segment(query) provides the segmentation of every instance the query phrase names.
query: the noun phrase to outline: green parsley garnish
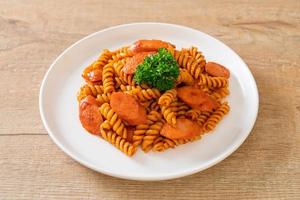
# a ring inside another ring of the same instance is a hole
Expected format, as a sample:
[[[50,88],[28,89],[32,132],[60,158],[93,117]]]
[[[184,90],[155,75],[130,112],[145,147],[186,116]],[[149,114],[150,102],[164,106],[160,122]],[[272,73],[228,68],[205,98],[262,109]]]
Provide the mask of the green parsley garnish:
[[[146,84],[150,86],[154,87],[160,90],[161,91],[165,91],[174,87],[175,82],[179,75],[179,68],[177,63],[173,56],[166,49],[160,48],[156,54],[149,56],[145,58],[143,63],[138,65],[137,69],[134,76],[134,80],[139,84]]]

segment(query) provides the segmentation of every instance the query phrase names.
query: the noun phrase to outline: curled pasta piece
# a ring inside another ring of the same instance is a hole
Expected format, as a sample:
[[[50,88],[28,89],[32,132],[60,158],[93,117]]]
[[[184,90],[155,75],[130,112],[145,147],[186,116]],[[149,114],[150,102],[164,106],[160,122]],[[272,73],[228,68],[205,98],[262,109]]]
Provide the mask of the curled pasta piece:
[[[115,88],[114,87],[114,81],[113,79],[114,69],[111,64],[109,64],[104,67],[102,76],[103,76],[102,80],[103,80],[104,93],[109,93],[113,92]]]
[[[205,66],[206,62],[204,57],[202,53],[200,51],[199,52],[197,47],[196,47],[192,47],[188,49],[183,49],[182,51],[188,55],[192,57],[199,63],[202,63],[200,64]]]
[[[116,86],[117,88],[118,86],[119,90],[121,85],[125,85],[126,83],[119,77],[115,77]],[[122,91],[122,90],[121,89],[121,91]]]
[[[143,89],[139,86],[125,85],[121,84],[123,85],[120,85],[120,87],[121,91],[125,92],[126,91],[130,91],[136,89]]]
[[[125,59],[121,59],[123,60],[120,60],[112,64],[114,68],[114,71],[117,77],[118,75],[118,78],[121,74],[121,71],[123,68],[125,64],[126,60]]]
[[[173,110],[172,112],[172,108],[169,106],[161,106],[161,111],[164,117],[164,118],[167,122],[169,124],[174,126],[176,123],[176,114]]]
[[[147,124],[143,124],[139,125],[136,126],[136,130],[134,131],[132,141],[134,146],[137,146],[141,144],[144,136],[145,136],[146,132],[149,128],[149,126],[160,120],[161,120],[162,117],[160,113],[155,111],[151,111],[147,116]]]
[[[203,124],[207,121],[211,114],[211,112],[204,111],[206,112],[201,112],[201,113],[197,118],[196,120],[199,125],[202,126],[203,126]]]
[[[199,85],[199,88],[203,91],[208,94],[211,94],[212,92],[212,88],[209,88],[208,85]]]
[[[170,148],[174,148],[179,145],[194,141],[199,140],[201,137],[201,135],[200,135],[193,138],[187,139],[176,139],[176,140],[163,137],[160,137],[155,140],[153,146],[153,151],[156,151],[161,152],[166,150]]]
[[[203,126],[204,130],[208,132],[209,131],[213,130],[216,126],[216,125],[223,117],[223,116],[229,112],[230,108],[227,102],[225,102],[215,111],[214,111],[208,119]]]
[[[112,55],[112,52],[108,51],[110,50],[104,49],[102,53],[100,55],[98,59],[89,66],[83,70],[82,77],[86,79],[86,80],[90,79],[88,77],[88,73],[92,71],[93,70],[99,69],[102,70],[105,65],[108,64],[109,61]]]
[[[189,106],[182,102],[176,101],[175,101],[171,103],[170,106],[172,112],[176,112],[175,113],[178,118],[186,115],[184,114],[190,109]]]
[[[136,88],[138,89],[134,89],[129,92],[134,95],[141,101],[145,101],[153,99],[158,99],[161,95],[161,94],[158,89],[152,88],[154,89],[140,89]]]
[[[101,105],[104,103],[109,103],[110,102],[111,94],[112,93],[108,93],[104,94],[98,94],[96,99],[99,103]]]
[[[123,152],[127,155],[130,156],[134,155],[134,154],[136,151],[136,147],[134,146],[123,138],[111,130],[111,127],[108,120],[107,120],[103,122],[100,127],[101,136],[106,140]]]
[[[150,101],[141,101],[140,103],[142,106],[146,108],[149,107],[152,102]]]
[[[124,58],[128,57],[132,57],[133,55],[133,54],[129,48],[130,47],[125,47],[121,48],[117,50],[112,53],[112,58],[111,62],[116,62]]]
[[[205,85],[209,87],[207,88],[218,88],[227,87],[228,83],[228,79],[227,79],[223,77],[213,77],[203,74],[201,74],[199,78],[199,85]]]
[[[180,51],[176,51],[175,49],[174,56],[174,57],[179,65],[183,68],[187,69],[190,74],[196,79],[198,79],[204,70],[205,66],[205,63],[199,62],[192,57]]]
[[[143,124],[141,125],[137,125],[135,130],[133,134],[132,140],[133,142],[133,146],[137,146],[141,144],[144,136],[146,132],[149,127],[149,125],[147,124]]]
[[[126,129],[124,124],[122,121],[114,111],[113,111],[108,103],[103,103],[100,108],[100,112],[109,123],[112,127],[113,132],[114,131],[123,138],[127,138],[127,129]]]
[[[135,80],[133,78],[133,74],[126,74],[122,71],[121,70],[120,77],[121,78],[123,82],[127,83],[129,85],[135,85]]]
[[[157,101],[155,100],[153,101],[151,101],[150,105],[147,107],[146,108],[148,112],[155,111],[159,111],[160,109],[160,107]]]
[[[200,111],[196,109],[191,109],[186,112],[186,117],[187,117],[195,121],[196,121],[199,116],[201,115],[201,111]]]
[[[160,136],[159,134],[161,129],[162,129],[163,123],[159,121],[157,122],[153,123],[155,124],[149,126],[149,128],[145,133],[145,137],[144,135],[143,140],[141,146],[141,147],[143,151],[147,152],[152,149],[154,140]]]
[[[216,90],[211,93],[211,96],[218,101],[219,101],[223,100],[221,99],[229,95],[230,92],[229,91],[227,87],[223,88],[220,88]]]
[[[176,81],[177,83],[178,84],[183,83],[187,85],[194,85],[195,82],[193,76],[185,69],[180,69],[180,72],[178,77]]]
[[[172,102],[176,100],[177,93],[176,89],[169,89],[171,90],[167,90],[163,95],[162,94],[158,100],[158,104],[160,105],[169,106]]]
[[[101,85],[86,84],[80,88],[80,90],[77,95],[77,100],[79,101],[85,97],[89,95],[93,95],[91,96],[95,97],[99,94],[103,94],[104,90],[103,86]]]
[[[102,53],[97,60],[97,64],[93,66],[94,70],[96,67],[96,69],[103,68],[109,61],[112,56],[112,51],[111,53],[108,49],[104,49]]]

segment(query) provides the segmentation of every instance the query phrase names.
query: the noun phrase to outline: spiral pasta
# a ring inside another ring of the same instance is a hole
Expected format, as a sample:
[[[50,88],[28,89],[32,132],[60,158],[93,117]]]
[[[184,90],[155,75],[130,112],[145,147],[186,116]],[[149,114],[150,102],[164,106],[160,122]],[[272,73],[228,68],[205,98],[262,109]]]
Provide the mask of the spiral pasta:
[[[149,106],[150,112],[151,110],[158,111],[160,110],[160,107],[157,101],[152,101]]]
[[[91,95],[95,97],[99,94],[103,94],[104,93],[104,89],[102,85],[85,84],[85,85],[80,88],[80,90],[77,95],[77,100],[79,101],[81,100],[85,97],[89,95]]]
[[[169,106],[172,102],[176,100],[177,92],[175,89],[173,89],[166,91],[158,100],[158,104],[160,105]]]
[[[203,126],[203,127],[205,131],[209,131],[213,130],[218,122],[222,119],[224,115],[228,113],[230,108],[229,107],[227,102],[226,102],[222,104],[216,111],[212,113],[210,117],[208,119]]]
[[[185,116],[185,114],[189,109],[189,105],[188,107],[185,103],[177,101],[175,101],[170,104],[170,108],[172,112],[175,112],[175,115],[179,118],[181,116]]]
[[[134,89],[130,91],[129,92],[134,95],[141,101],[145,101],[153,99],[158,99],[161,95],[160,91],[157,89],[141,89],[137,88],[135,89]]]
[[[103,80],[104,93],[110,93],[114,91],[115,90],[114,85],[113,75],[114,73],[114,68],[109,64],[104,67],[102,76],[103,76],[102,80]]]
[[[84,128],[90,132],[101,137],[129,156],[134,155],[139,145],[144,152],[155,151],[160,152],[200,139],[204,133],[212,131],[223,117],[229,112],[230,108],[225,99],[230,93],[229,88],[229,78],[230,72],[223,66],[227,76],[223,76],[218,69],[219,64],[210,62],[206,63],[205,57],[197,47],[184,48],[178,51],[173,45],[167,45],[165,54],[173,63],[176,76],[172,79],[174,87],[164,91],[155,88],[148,82],[139,81],[135,82],[134,73],[140,62],[148,62],[142,60],[145,53],[150,57],[154,54],[158,46],[164,42],[153,40],[149,40],[155,44],[153,48],[150,43],[142,44],[146,40],[141,40],[138,44],[122,47],[113,51],[104,49],[97,59],[85,68],[82,73],[85,83],[80,88],[77,94],[77,99],[80,104],[79,109],[80,120]],[[163,77],[169,77],[161,72],[162,77],[155,77],[156,73],[151,78],[158,81]],[[164,63],[164,67],[170,68],[168,64]],[[179,76],[176,67],[179,66]],[[183,90],[187,86],[189,91]],[[141,48],[137,51],[134,47]],[[156,68],[152,63],[151,67]],[[171,54],[174,59],[170,58]]]
[[[120,77],[123,82],[129,85],[134,86],[135,84],[134,78],[133,75],[129,74],[125,74],[122,70],[120,73]]]
[[[176,114],[173,110],[172,112],[172,108],[168,106],[161,106],[161,111],[165,120],[168,122],[166,123],[170,123],[169,124],[174,126],[176,123]]]
[[[113,62],[113,66],[115,74],[117,77],[120,77],[121,73],[122,70],[126,62],[126,61],[127,60],[123,59],[118,61],[114,63]]]
[[[116,62],[124,58],[128,57],[132,57],[133,55],[134,54],[130,51],[129,47],[124,47],[122,48],[121,48],[112,53],[112,58],[111,62]]]
[[[99,103],[101,105],[104,103],[109,103],[110,101],[111,94],[109,93],[105,93],[107,94],[98,94],[96,99]]]
[[[82,77],[86,79],[88,79],[88,73],[92,71],[92,70],[99,69],[103,69],[103,68],[109,61],[112,55],[112,54],[109,50],[105,49],[104,49],[102,53],[100,55],[98,59],[89,66],[83,70]]]
[[[205,64],[205,62],[203,65],[203,62],[199,62],[193,58],[194,57],[188,55],[183,52],[177,51],[174,52],[174,57],[178,63],[182,68],[187,69],[190,74],[196,79],[198,79],[204,70]]]
[[[200,63],[201,66],[204,66],[206,63],[205,59],[203,55],[200,51],[199,52],[197,47],[192,47],[188,49],[183,49],[182,51],[193,58],[195,60],[199,63]]]
[[[224,97],[228,96],[230,92],[229,91],[227,87],[223,87],[225,88],[220,88],[216,90],[211,93],[211,96],[218,101],[221,101]]]
[[[145,137],[144,135],[143,140],[141,146],[141,147],[143,151],[147,152],[152,149],[154,140],[159,137],[160,130],[162,129],[163,123],[159,121],[157,122],[156,122],[152,125],[150,125],[148,130],[145,133]]]
[[[143,89],[139,86],[125,85],[121,84],[123,85],[120,85],[120,87],[121,91],[125,92],[126,91],[130,91],[136,89],[141,89],[139,90]]]
[[[199,85],[204,85],[209,87],[210,88],[218,88],[227,87],[228,83],[228,79],[227,79],[223,77],[213,77],[203,74],[201,74],[199,78]]]
[[[211,112],[205,111],[206,112],[201,112],[201,113],[196,119],[197,123],[201,126],[205,125],[204,124],[208,119],[211,115]]]
[[[153,151],[156,151],[161,152],[166,150],[170,148],[175,148],[176,146],[184,144],[190,142],[198,140],[201,138],[201,135],[198,136],[190,139],[179,139],[173,140],[175,139],[169,139],[164,137],[160,137],[155,140],[153,144]]]
[[[112,127],[113,131],[114,131],[123,138],[127,138],[127,131],[124,124],[121,119],[117,116],[117,114],[113,111],[108,103],[103,103],[100,108],[100,111],[103,116],[107,119],[109,123]]]
[[[201,111],[200,111],[196,109],[191,109],[186,112],[186,116],[191,119],[196,121],[199,116],[201,115]]]
[[[144,137],[146,133],[146,132],[149,128],[149,126],[162,119],[160,118],[162,117],[160,113],[156,111],[150,111],[150,112],[147,116],[147,124],[143,124],[139,125],[136,126],[136,130],[134,132],[132,140],[133,140],[133,145],[136,146],[140,145],[141,144]]]
[[[134,146],[123,138],[111,130],[111,127],[108,120],[107,122],[107,120],[103,122],[100,127],[101,136],[117,148],[129,156],[133,156],[136,151],[136,147]]]
[[[183,83],[187,85],[194,85],[195,81],[192,75],[185,69],[180,69],[180,73],[178,77],[176,83],[177,81],[177,84]]]

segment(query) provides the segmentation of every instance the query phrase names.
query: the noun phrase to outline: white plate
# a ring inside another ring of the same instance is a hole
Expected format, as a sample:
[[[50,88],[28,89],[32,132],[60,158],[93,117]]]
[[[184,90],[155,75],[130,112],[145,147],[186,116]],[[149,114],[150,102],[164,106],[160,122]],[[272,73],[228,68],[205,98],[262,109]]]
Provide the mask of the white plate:
[[[205,169],[221,161],[237,149],[243,142],[249,134],[255,122],[258,110],[258,93],[255,81],[247,66],[235,52],[218,40],[197,30],[177,25],[158,23],[133,23],[112,27],[92,34],[80,40],[67,49],[53,62],[45,76],[41,86],[39,102],[41,118],[47,131],[55,143],[67,154],[82,164],[101,173],[125,179],[142,180],[161,180],[177,178],[195,173]],[[81,126],[78,115],[78,104],[76,98],[76,94],[83,81],[81,77],[82,70],[98,56],[102,49],[107,48],[112,50],[130,44],[139,39],[159,39],[171,42],[178,48],[196,46],[203,52],[207,60],[217,62],[229,68],[231,72],[230,83],[231,94],[228,98],[231,110],[211,134],[206,134],[201,140],[159,153],[152,152],[145,154],[140,150],[132,157],[128,157],[105,141],[88,133]]]

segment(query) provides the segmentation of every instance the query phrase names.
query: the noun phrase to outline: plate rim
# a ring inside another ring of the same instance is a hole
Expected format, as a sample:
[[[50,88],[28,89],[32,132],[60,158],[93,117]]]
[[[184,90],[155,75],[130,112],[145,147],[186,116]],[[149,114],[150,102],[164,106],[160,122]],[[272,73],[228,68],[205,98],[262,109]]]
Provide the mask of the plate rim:
[[[198,172],[203,171],[213,166],[222,161],[233,153],[243,144],[246,139],[250,134],[254,126],[257,119],[259,107],[259,94],[257,85],[252,73],[247,65],[237,52],[233,51],[233,49],[220,40],[206,33],[196,29],[189,27],[181,25],[168,23],[154,22],[138,22],[134,23],[130,23],[122,24],[105,28],[90,34],[80,39],[68,47],[58,55],[47,70],[44,76],[40,87],[39,94],[39,110],[42,122],[48,134],[54,143],[65,153],[73,159],[78,162],[82,165],[95,171],[114,177],[130,180],[147,181],[151,181],[168,180],[182,177],[194,174]],[[254,105],[256,107],[255,114],[255,118],[251,122],[250,127],[244,132],[248,132],[244,136],[239,139],[235,144],[226,150],[221,154],[217,157],[213,159],[205,165],[201,167],[197,167],[183,172],[165,175],[158,177],[152,177],[130,176],[125,175],[112,172],[99,168],[95,165],[80,159],[79,157],[68,150],[55,136],[52,132],[50,127],[49,127],[45,117],[45,112],[42,103],[44,101],[43,94],[45,89],[45,85],[48,77],[53,68],[60,59],[71,49],[77,45],[85,40],[103,32],[125,27],[136,26],[139,25],[158,25],[171,26],[177,28],[193,31],[199,32],[209,38],[216,40],[226,46],[228,50],[236,54],[238,59],[246,66],[246,69],[255,91],[253,99],[255,100]]]

